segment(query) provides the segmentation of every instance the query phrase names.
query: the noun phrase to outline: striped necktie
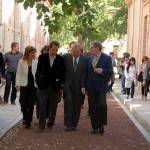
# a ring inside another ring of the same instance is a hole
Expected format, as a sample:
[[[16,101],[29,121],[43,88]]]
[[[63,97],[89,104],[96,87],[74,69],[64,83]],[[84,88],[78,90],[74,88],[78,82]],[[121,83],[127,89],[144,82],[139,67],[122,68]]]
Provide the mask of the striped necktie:
[[[98,57],[96,56],[94,56],[94,61],[93,66],[95,70],[96,68],[96,66],[98,62]]]

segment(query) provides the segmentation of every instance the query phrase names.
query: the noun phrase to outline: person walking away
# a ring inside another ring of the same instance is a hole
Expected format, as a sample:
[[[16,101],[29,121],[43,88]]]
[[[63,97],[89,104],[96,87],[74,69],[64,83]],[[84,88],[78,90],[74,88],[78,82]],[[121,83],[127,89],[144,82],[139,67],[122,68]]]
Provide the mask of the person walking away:
[[[37,119],[39,119],[39,90],[37,90],[36,103],[36,111]],[[43,47],[40,52],[41,52],[41,55],[47,53],[49,53],[49,45],[47,45],[43,46]],[[49,118],[49,110],[50,112],[49,108],[49,104],[47,104],[46,113],[46,118]],[[48,101],[47,100],[47,102],[48,102]]]
[[[16,76],[16,89],[19,93],[20,91],[20,97],[19,101],[21,106],[21,110],[23,114],[23,124],[25,124],[25,127],[30,129],[33,116],[33,112],[34,106],[37,90],[37,86],[35,82],[35,74],[37,67],[37,61],[35,58],[37,50],[32,46],[27,46],[25,49],[24,55],[22,59],[20,59],[18,64]]]
[[[109,91],[113,92],[113,88],[112,90],[113,85],[115,82],[115,78],[114,69],[113,72],[111,76],[110,75],[110,80],[108,92],[111,92]],[[111,57],[112,61],[112,66],[115,67],[116,67],[116,60],[114,58],[114,52],[110,52],[109,55]]]
[[[58,103],[60,100],[61,95],[62,85],[64,81],[64,75],[65,71],[64,66],[64,58],[61,56],[57,54],[58,50],[58,49],[60,46],[59,42],[55,41],[51,41],[49,45],[49,53],[44,54],[39,56],[37,68],[36,77],[36,82],[38,86],[39,90],[39,108],[40,112],[39,119],[39,124],[38,131],[40,132],[44,131],[46,124],[46,108],[47,102],[48,100],[50,110],[49,114],[49,118],[47,123],[48,129],[52,129],[53,125],[54,127],[56,112]]]
[[[103,134],[104,132],[104,125],[107,125],[107,104],[106,97],[108,89],[108,76],[110,76],[113,72],[112,62],[110,57],[107,55],[101,52],[102,48],[102,44],[98,41],[92,41],[90,45],[91,55],[87,60],[85,71],[82,82],[82,88],[81,90],[83,94],[86,94],[86,92],[88,93],[89,103],[90,117],[92,128],[92,129],[91,133],[94,134],[98,133]]]
[[[69,54],[64,55],[65,65],[65,71],[66,69],[65,76],[65,80],[63,88],[64,92],[63,90],[65,96],[64,97],[64,124],[66,127],[65,131],[75,130],[77,130],[76,129],[78,125],[81,109],[82,103],[83,105],[83,100],[84,96],[81,92],[81,83],[84,70],[86,61],[86,57],[85,56],[81,54],[82,48],[79,44],[74,44],[72,48],[72,53],[67,53]]]
[[[136,82],[137,78],[136,80],[137,73],[137,70],[135,65],[136,61],[134,57],[131,57],[129,60],[128,64],[125,65],[125,79],[126,77],[125,85],[127,93],[127,95],[126,99],[129,99],[130,93],[131,91],[131,100],[134,100],[134,95]]]
[[[4,101],[7,105],[10,93],[10,89],[11,90],[11,94],[10,99],[12,105],[13,105],[17,104],[15,103],[17,91],[16,92],[15,83],[16,73],[19,60],[21,59],[23,55],[22,52],[19,52],[19,44],[17,42],[13,42],[11,45],[11,48],[12,50],[6,53],[5,53],[4,57],[4,61],[6,66],[6,74],[5,79],[6,77],[6,82],[4,94]]]

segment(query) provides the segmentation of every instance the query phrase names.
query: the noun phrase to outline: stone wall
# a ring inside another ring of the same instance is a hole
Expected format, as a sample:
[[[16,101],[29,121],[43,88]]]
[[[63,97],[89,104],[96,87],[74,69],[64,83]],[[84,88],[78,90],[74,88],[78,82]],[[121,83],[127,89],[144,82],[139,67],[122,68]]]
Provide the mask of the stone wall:
[[[20,45],[20,49],[23,53],[26,46],[31,45],[35,47],[36,47],[37,50],[40,50],[47,42],[47,37],[45,36],[43,36],[42,30],[43,30],[40,24],[40,21],[36,19],[36,13],[34,9],[30,9],[24,10],[23,6],[19,2],[19,4],[14,1],[16,0],[0,0],[0,44],[2,48],[3,53],[4,53],[11,50],[11,43],[14,42],[14,41],[19,43]]]

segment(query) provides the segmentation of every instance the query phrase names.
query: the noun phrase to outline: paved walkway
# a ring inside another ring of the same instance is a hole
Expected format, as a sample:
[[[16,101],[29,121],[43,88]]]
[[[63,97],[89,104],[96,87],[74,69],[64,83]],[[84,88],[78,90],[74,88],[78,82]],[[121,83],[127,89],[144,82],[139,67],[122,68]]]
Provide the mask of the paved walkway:
[[[135,99],[134,101],[128,100],[125,99],[125,95],[122,95],[121,92],[120,80],[118,78],[113,88],[114,90],[114,92],[112,92],[112,96],[113,95],[115,99],[122,107],[128,115],[136,125],[139,129],[144,135],[149,142],[150,142],[150,96],[148,96],[148,100],[146,101],[141,100],[141,93],[137,87],[136,89],[134,99]],[[0,139],[13,127],[22,119],[22,115],[20,110],[20,106],[17,97],[16,104],[17,105],[11,105],[10,102],[6,105],[0,105]],[[142,127],[138,125],[137,120],[141,124],[143,128],[140,128]],[[134,115],[130,115],[126,108],[128,108],[128,110]],[[3,96],[3,91],[1,88],[1,93]],[[135,118],[132,117],[134,116]],[[125,106],[125,110],[124,108]]]
[[[22,114],[20,110],[20,106],[18,98],[19,98],[17,95],[16,105],[11,105],[10,100],[7,105],[0,105],[0,141],[4,135],[19,122],[22,118]],[[4,91],[4,87],[3,87],[0,92],[1,96],[3,96]]]

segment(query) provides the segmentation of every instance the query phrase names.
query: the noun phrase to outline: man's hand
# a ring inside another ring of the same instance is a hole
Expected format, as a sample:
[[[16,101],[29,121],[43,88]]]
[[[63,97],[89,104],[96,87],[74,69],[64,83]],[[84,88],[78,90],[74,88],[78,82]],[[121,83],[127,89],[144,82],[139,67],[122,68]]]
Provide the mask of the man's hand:
[[[93,70],[97,73],[100,73],[101,74],[103,70],[101,69],[103,68],[97,68]]]
[[[86,95],[87,93],[88,92],[84,89],[86,88],[81,88],[81,90],[82,94]]]

